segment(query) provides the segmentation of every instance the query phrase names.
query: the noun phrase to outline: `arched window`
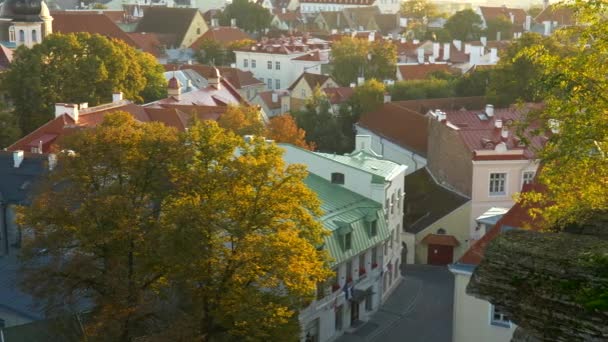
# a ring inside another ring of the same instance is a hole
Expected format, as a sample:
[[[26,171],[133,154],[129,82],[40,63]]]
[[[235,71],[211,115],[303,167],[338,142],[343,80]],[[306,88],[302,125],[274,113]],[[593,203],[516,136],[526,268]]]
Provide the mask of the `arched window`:
[[[437,230],[437,234],[444,235],[446,234],[446,230],[442,228],[440,228]]]
[[[15,42],[16,40],[15,34],[15,30],[14,26],[11,26],[9,29],[9,41],[11,42]]]
[[[19,30],[19,42],[24,42],[25,40],[25,34],[24,30]]]
[[[32,31],[32,42],[36,42],[38,41],[37,32],[35,29],[33,30]]]

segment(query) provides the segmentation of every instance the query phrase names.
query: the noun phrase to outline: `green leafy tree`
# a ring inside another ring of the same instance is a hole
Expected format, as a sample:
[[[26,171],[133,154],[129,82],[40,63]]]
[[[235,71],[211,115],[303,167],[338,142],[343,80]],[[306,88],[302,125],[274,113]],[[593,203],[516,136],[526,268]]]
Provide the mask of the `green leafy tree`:
[[[221,66],[226,65],[227,52],[220,42],[215,40],[207,39],[200,43],[201,44],[198,50],[195,51],[195,57],[198,62],[202,64],[211,65]]]
[[[480,96],[484,96],[490,82],[491,73],[494,72],[490,69],[483,69],[479,70],[475,70],[453,80],[454,96],[459,97]]]
[[[138,51],[119,40],[111,40],[99,35],[84,33],[76,34],[54,34],[32,48],[21,47],[16,50],[14,60],[5,76],[5,87],[15,106],[15,113],[18,117],[21,130],[25,134],[30,132],[53,117],[53,109],[54,103],[68,102],[73,103],[87,102],[92,106],[111,101],[112,91],[122,91],[126,98],[140,102],[155,100],[165,96],[166,82],[162,74],[163,69],[151,55]]]
[[[432,79],[402,81],[396,82],[389,90],[393,101],[422,99],[437,98],[445,98],[453,96],[453,82],[448,80],[430,78]]]
[[[422,21],[426,18],[427,20],[431,18],[435,18],[439,16],[439,10],[435,4],[427,0],[408,0],[401,3],[401,8],[400,12],[403,17],[420,21]]]
[[[219,18],[221,25],[227,26],[231,24],[231,19],[236,19],[236,23],[238,27],[248,32],[261,32],[269,28],[272,20],[272,14],[266,9],[254,2],[250,2],[249,0],[235,0],[225,8],[220,15]]]
[[[480,16],[470,9],[466,9],[457,12],[448,19],[444,26],[445,29],[450,32],[452,38],[464,41],[478,38],[481,31],[482,20]]]
[[[356,81],[358,77],[362,76],[368,79],[374,78],[379,79],[391,79],[395,77],[395,66],[397,58],[395,46],[388,41],[381,40],[371,43],[367,40],[345,37],[332,45],[332,63],[333,67],[332,74],[338,83],[345,85]]]
[[[64,313],[84,296],[92,309],[84,326],[89,340],[132,341],[139,336],[161,341],[276,340],[297,340],[299,335],[297,310],[314,295],[316,284],[330,276],[326,252],[318,249],[326,233],[315,217],[320,214],[319,202],[302,181],[307,174],[303,165],[285,165],[278,147],[259,138],[248,142],[212,122],[194,122],[188,131],[181,134],[159,123],[138,123],[127,113],[112,113],[96,128],[77,132],[61,142],[61,149],[75,152],[59,154],[59,165],[40,186],[31,206],[20,209],[20,222],[24,228],[22,284],[51,315]]]
[[[225,55],[226,65],[237,62],[236,61],[236,56],[234,52],[236,50],[246,48],[256,43],[255,42],[254,40],[246,39],[241,39],[243,40],[234,41],[229,43],[226,47],[226,57]]]
[[[0,110],[0,148],[4,148],[7,147],[18,140],[21,136],[21,131],[18,124],[18,121],[14,113],[2,106]]]
[[[531,16],[532,18],[533,19],[537,17],[543,10],[543,8],[542,6],[534,5],[536,6],[532,6],[527,10],[527,14]]]
[[[355,88],[354,93],[350,100],[353,115],[355,116],[354,121],[357,121],[360,116],[378,109],[384,103],[384,96],[386,92],[386,88],[384,84],[374,79],[367,81],[362,85]]]
[[[498,40],[498,32],[500,32],[500,40],[508,40],[513,37],[514,25],[509,19],[504,16],[498,16],[500,17],[492,18],[486,22],[487,27],[484,32],[484,33],[489,40]]]
[[[562,44],[558,44],[554,37],[544,37],[535,33],[524,33],[521,38],[513,42],[502,54],[497,66],[490,74],[490,80],[487,88],[486,95],[493,104],[500,106],[507,106],[519,100],[535,102],[543,100],[541,75],[543,67],[533,62],[532,57],[528,54],[522,54],[521,52],[534,46],[543,45],[547,50],[557,54],[564,55],[569,53],[566,45]]]
[[[352,133],[352,122],[350,128],[350,132],[345,132],[345,120],[352,120],[350,116],[350,112],[346,110],[340,110],[340,115],[336,115],[332,112],[330,103],[317,86],[312,97],[308,99],[303,110],[293,113],[299,128],[300,126],[306,133],[306,141],[313,143],[317,150],[324,152],[333,152],[338,153],[351,152],[352,148],[349,138]]]
[[[540,39],[520,51],[516,57],[530,62],[539,78],[536,88],[546,107],[529,119],[544,126],[537,133],[547,135],[550,130],[555,131],[540,154],[544,165],[538,179],[546,188],[545,193],[527,196],[527,200],[539,200],[543,205],[543,221],[550,227],[563,227],[570,223],[582,223],[595,213],[608,211],[608,98],[606,97],[608,64],[604,63],[608,48],[608,4],[603,1],[577,1],[572,2],[571,8],[577,15],[577,20],[588,24],[557,31],[553,36],[559,49],[546,44]],[[564,54],[564,50],[570,50],[574,53]]]

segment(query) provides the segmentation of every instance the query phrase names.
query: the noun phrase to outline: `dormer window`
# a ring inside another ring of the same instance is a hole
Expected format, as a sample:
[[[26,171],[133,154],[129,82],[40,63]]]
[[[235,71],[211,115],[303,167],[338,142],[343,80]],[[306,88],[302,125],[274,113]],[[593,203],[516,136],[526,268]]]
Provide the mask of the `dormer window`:
[[[350,232],[344,235],[344,248],[345,250],[349,250],[352,249],[352,232]]]
[[[343,185],[345,180],[345,177],[343,173],[337,173],[337,172],[331,174],[331,182],[334,184],[339,184]]]
[[[373,237],[377,236],[378,230],[377,220],[374,220],[370,222],[370,235]]]

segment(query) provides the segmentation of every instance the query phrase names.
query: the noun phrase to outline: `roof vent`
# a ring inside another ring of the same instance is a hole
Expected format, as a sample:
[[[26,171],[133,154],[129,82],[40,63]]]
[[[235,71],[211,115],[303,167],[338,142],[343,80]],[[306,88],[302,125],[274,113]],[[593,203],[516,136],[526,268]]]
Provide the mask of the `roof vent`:
[[[485,112],[488,117],[493,117],[494,115],[494,106],[490,104],[487,104],[485,110]]]

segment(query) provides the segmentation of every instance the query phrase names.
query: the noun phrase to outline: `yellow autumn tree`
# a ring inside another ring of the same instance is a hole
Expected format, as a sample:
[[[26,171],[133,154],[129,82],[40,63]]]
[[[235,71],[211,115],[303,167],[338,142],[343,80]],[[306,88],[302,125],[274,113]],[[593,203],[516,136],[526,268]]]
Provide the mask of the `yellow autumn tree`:
[[[298,309],[314,295],[316,284],[331,276],[326,253],[320,248],[325,232],[316,218],[320,211],[317,197],[302,183],[306,173],[303,165],[285,165],[279,148],[260,139],[248,142],[212,122],[195,122],[189,130],[181,134],[160,124],[138,123],[127,113],[110,114],[98,128],[79,132],[61,144],[61,149],[75,152],[59,155],[58,165],[41,187],[31,206],[21,210],[21,222],[27,230],[23,247],[23,287],[51,312],[64,313],[68,303],[88,304],[91,314],[85,325],[89,340],[131,341],[140,336],[161,341],[275,340],[294,341],[299,338]]]
[[[295,119],[289,114],[284,114],[282,115],[276,116],[271,119],[267,127],[268,137],[273,140],[280,143],[287,143],[310,150],[314,150],[314,143],[309,143],[305,140],[306,132],[297,126]]]
[[[240,136],[247,135],[252,135],[261,136],[265,134],[265,129],[259,108],[255,106],[241,105],[238,106],[230,105],[225,113],[220,116],[218,120],[219,126],[232,132]]]

